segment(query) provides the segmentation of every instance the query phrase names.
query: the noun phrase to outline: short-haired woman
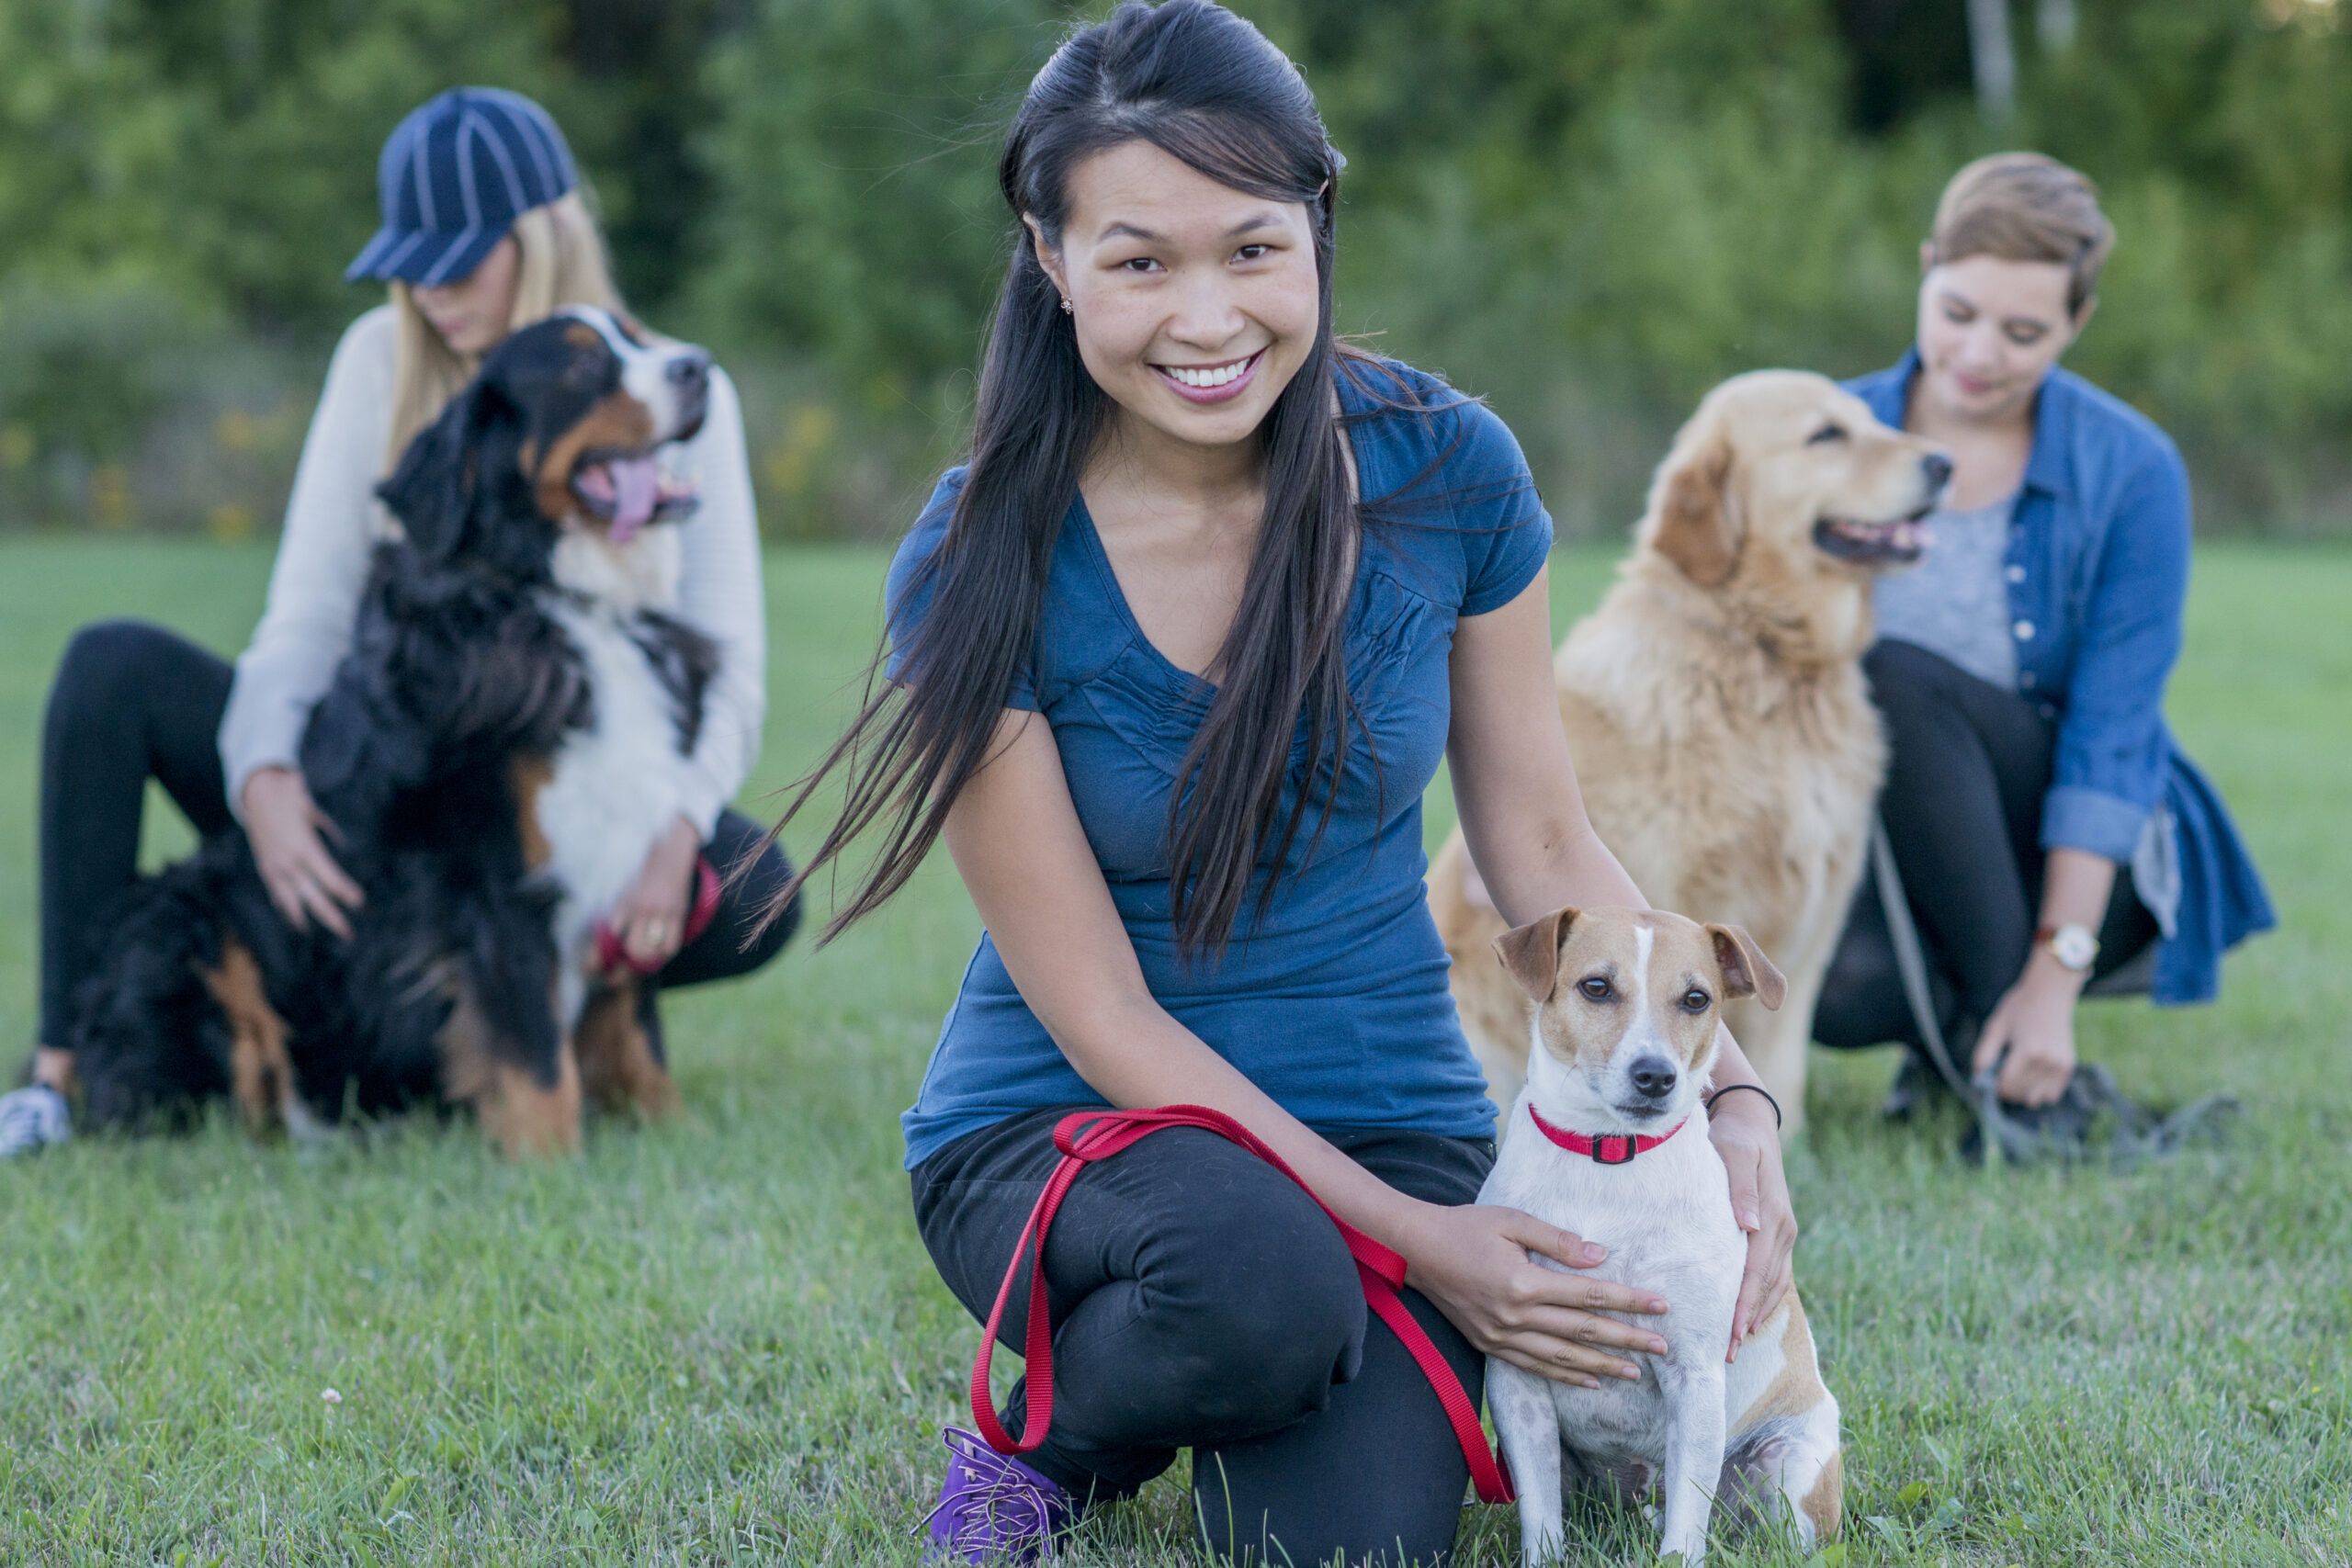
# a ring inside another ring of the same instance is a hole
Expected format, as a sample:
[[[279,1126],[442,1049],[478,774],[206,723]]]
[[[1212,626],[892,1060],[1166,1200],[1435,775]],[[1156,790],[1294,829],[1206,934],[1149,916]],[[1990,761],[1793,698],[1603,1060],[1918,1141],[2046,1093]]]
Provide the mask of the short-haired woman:
[[[391,523],[372,492],[393,461],[508,333],[573,303],[622,308],[569,148],[551,118],[533,101],[503,89],[453,88],[407,116],[386,142],[378,168],[382,225],[345,274],[389,282],[390,299],[357,318],[338,344],[302,450],[262,620],[235,667],[164,628],[129,620],[85,626],[69,645],[51,691],[44,728],[40,803],[40,1029],[28,1088],[0,1098],[0,1157],[66,1137],[72,997],[96,957],[106,911],[134,876],[144,786],[154,778],[201,834],[243,826],[274,903],[289,923],[345,932],[361,892],[335,862],[331,829],[311,800],[296,761],[305,724],[348,645],[373,547]],[[713,709],[695,752],[702,795],[649,856],[625,904],[606,916],[632,964],[666,987],[746,972],[772,956],[793,929],[790,911],[747,951],[741,944],[791,871],[772,846],[695,942],[680,950],[697,855],[728,864],[759,843],[759,828],[727,807],[755,759],[764,706],[764,626],[756,528],[739,403],[731,380],[714,367],[705,427],[682,453],[702,504],[684,526],[680,614],[718,646]]]
[[[2145,416],[2057,364],[2090,321],[2113,233],[2086,176],[2045,156],[2018,152],[1971,163],[1946,187],[1923,249],[1916,345],[1899,365],[1850,384],[1886,423],[1940,440],[1954,457],[1954,476],[1922,565],[1877,586],[1878,642],[1864,662],[1893,749],[1880,811],[1928,959],[1939,1027],[1974,1070],[1996,1069],[2000,1098],[2021,1107],[2049,1106],[2065,1091],[2076,1066],[2073,1013],[2086,983],[2136,960],[2152,961],[2153,999],[2165,1006],[2213,998],[2223,951],[2274,919],[2262,885],[2214,789],[2177,747],[2162,716],[2164,686],[2179,650],[2190,550],[2188,480],[2174,444]],[[1918,1039],[1874,896],[1862,898],[1828,976],[1815,1029],[1823,1043],[1849,1046]]]
[[[1476,1206],[1495,1120],[1446,987],[1447,959],[1425,900],[1420,796],[1444,759],[1472,852],[1503,911],[1522,923],[1566,904],[1639,905],[1640,894],[1589,826],[1555,710],[1545,568],[1552,530],[1513,437],[1496,416],[1425,373],[1336,344],[1331,288],[1340,164],[1300,73],[1250,24],[1203,0],[1168,0],[1076,31],[1032,81],[1000,163],[1012,243],[983,364],[969,462],[947,473],[898,553],[888,583],[893,679],[819,771],[847,773],[846,809],[810,866],[877,821],[883,856],[832,928],[874,908],[943,835],[986,927],[905,1127],[918,1228],[950,1289],[982,1317],[1056,1156],[1054,1123],[1070,1109],[1190,1103],[1226,1112],[1274,1149],[1331,1209],[1408,1259],[1408,1304],[1475,1394],[1487,1353],[1589,1387],[1664,1347],[1640,1319],[1656,1297],[1530,1262],[1531,1251],[1570,1269],[1597,1261],[1581,1242],[1513,1211]],[[1060,1376],[1051,1428],[1025,1463],[954,1432],[933,1548],[958,1561],[1026,1560],[1090,1501],[1130,1495],[1190,1447],[1197,1525],[1213,1552],[1260,1561],[1433,1562],[1453,1545],[1468,1468],[1439,1403],[1401,1343],[1368,1314],[1349,1254],[1324,1212],[1272,1168],[1211,1134],[1186,1127],[1148,1138],[1080,1180],[1043,1255]],[[1712,1139],[1751,1245],[1736,1334],[1779,1301],[1793,1236],[1770,1104],[1738,1092],[1683,1135]],[[1755,1081],[1726,1035],[1717,1084]]]

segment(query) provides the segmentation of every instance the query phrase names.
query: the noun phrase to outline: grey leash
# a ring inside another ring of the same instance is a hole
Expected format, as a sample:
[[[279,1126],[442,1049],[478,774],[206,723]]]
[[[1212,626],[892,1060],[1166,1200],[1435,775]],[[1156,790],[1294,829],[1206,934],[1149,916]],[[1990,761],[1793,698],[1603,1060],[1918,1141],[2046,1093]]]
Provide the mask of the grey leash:
[[[2115,1164],[2126,1166],[2168,1157],[2193,1141],[2217,1139],[2239,1107],[2234,1097],[2210,1094],[2167,1113],[2158,1113],[2126,1096],[2104,1066],[2079,1065],[2061,1099],[2052,1106],[2029,1110],[2006,1105],[1996,1092],[1997,1062],[1971,1079],[1952,1056],[1933,1005],[1919,934],[1911,915],[1883,824],[1873,815],[1870,848],[1873,872],[1905,999],[1929,1063],[1977,1122],[1962,1149],[1973,1154],[1994,1151],[2007,1163],[2026,1164],[2051,1157],[2082,1157],[2091,1151],[2085,1135],[2104,1118],[2110,1132],[2104,1145]]]
[[[1912,919],[1883,824],[1874,812],[1871,820],[1870,850],[1873,872],[1906,1002],[1929,1060],[1951,1091],[1966,1104],[1975,1098],[1968,1079],[1951,1058],[1930,995],[1920,937]]]

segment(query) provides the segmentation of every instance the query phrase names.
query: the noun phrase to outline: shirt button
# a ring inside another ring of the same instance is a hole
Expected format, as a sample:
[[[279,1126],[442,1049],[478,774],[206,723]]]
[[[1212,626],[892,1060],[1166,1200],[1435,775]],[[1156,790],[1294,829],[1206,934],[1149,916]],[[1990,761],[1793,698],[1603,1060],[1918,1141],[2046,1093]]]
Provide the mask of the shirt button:
[[[2021,688],[2029,690],[2032,689],[2036,683],[2036,678],[2034,672],[2027,671],[2020,673],[2018,680]]]
[[[2020,565],[2012,564],[2007,568],[2006,576],[2007,581],[2012,583],[2022,582],[2026,577],[2026,570]]]
[[[2014,624],[2013,632],[2018,640],[2026,641],[2031,640],[2035,634],[2035,626],[2030,620],[2020,619]]]
[[[2056,716],[2056,710],[2053,705],[2046,702],[2040,705],[2039,710],[2041,716],[2048,719]]]

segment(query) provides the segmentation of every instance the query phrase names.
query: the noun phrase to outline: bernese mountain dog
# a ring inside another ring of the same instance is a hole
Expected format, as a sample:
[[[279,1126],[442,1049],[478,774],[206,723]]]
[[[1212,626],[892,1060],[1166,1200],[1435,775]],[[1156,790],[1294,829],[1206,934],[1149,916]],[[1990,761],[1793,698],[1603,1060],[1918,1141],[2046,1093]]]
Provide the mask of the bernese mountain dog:
[[[649,985],[595,957],[603,915],[619,902],[681,804],[716,657],[710,642],[673,616],[682,553],[675,527],[695,499],[662,474],[659,450],[695,434],[706,413],[709,356],[690,346],[650,341],[626,319],[577,307],[508,336],[378,489],[401,534],[376,548],[349,651],[306,726],[299,761],[311,794],[338,830],[332,848],[367,896],[348,939],[291,928],[271,905],[243,832],[225,832],[132,891],[102,964],[84,986],[72,1045],[91,1122],[119,1126],[183,1120],[202,1102],[228,1098],[255,1129],[281,1122],[293,1132],[420,1103],[470,1107],[492,1145],[510,1156],[575,1149],[583,1099],[658,1116],[675,1106]]]

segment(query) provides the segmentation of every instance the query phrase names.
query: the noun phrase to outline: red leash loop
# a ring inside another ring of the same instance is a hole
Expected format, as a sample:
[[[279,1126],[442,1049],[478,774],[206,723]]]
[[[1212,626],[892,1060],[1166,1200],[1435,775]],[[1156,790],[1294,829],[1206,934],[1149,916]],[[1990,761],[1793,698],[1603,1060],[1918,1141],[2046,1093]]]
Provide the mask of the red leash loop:
[[[722,881],[708,857],[697,855],[695,896],[684,919],[679,952],[700,937],[714,919],[722,896]],[[647,965],[641,964],[628,953],[621,936],[606,920],[599,919],[594,932],[600,969],[609,972],[624,966],[641,976],[656,974],[667,960]]]
[[[1062,1200],[1085,1165],[1114,1156],[1153,1132],[1185,1125],[1216,1133],[1261,1158],[1314,1197],[1312,1190],[1273,1151],[1232,1118],[1204,1107],[1178,1105],[1156,1109],[1072,1112],[1057,1124],[1053,1141],[1064,1157],[1046,1182],[1023,1229],[988,1319],[973,1373],[969,1397],[976,1427],[994,1450],[1010,1456],[1032,1451],[1043,1442],[1050,1426],[1053,1405],[1052,1334],[1042,1260],[1045,1239]],[[1514,1497],[1502,1462],[1487,1444],[1475,1404],[1398,1294],[1406,1275],[1405,1260],[1394,1250],[1347,1224],[1315,1199],[1340,1231],[1355,1262],[1368,1306],[1408,1348],[1439,1398],[1464,1453],[1479,1498],[1487,1503],[1510,1503]],[[1015,1440],[1004,1428],[992,1408],[989,1371],[1000,1326],[1020,1272],[1023,1251],[1031,1252],[1029,1306],[1024,1345],[1026,1366],[1024,1438]]]

